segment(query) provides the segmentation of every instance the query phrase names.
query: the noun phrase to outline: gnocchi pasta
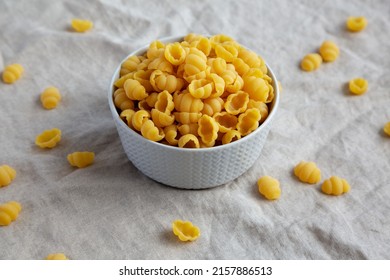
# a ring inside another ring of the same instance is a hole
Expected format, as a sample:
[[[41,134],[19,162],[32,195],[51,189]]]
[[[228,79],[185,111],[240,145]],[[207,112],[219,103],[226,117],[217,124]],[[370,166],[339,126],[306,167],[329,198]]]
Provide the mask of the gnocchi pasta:
[[[2,77],[4,83],[11,84],[15,82],[20,79],[24,71],[24,69],[22,65],[18,64],[13,64],[6,66],[3,72]]]
[[[44,259],[47,260],[70,260],[62,253],[52,253],[54,254],[50,254]]]
[[[253,51],[248,50],[241,46],[230,37],[222,34],[216,35],[209,38],[201,35],[190,33],[180,42],[174,42],[165,44],[157,40],[152,42],[145,53],[128,57],[121,65],[118,79],[114,83],[113,100],[121,119],[133,130],[149,140],[184,148],[203,148],[226,144],[238,140],[254,131],[268,116],[269,107],[275,96],[273,83],[263,59]]]
[[[308,72],[313,71],[319,68],[319,67],[322,63],[322,58],[319,54],[315,53],[310,53],[303,58],[301,62],[301,69]]]
[[[359,32],[366,28],[367,24],[367,20],[366,18],[362,16],[358,17],[351,17],[353,16],[347,18],[346,25],[347,29],[352,32]]]
[[[312,184],[318,183],[321,179],[321,172],[314,162],[310,162],[300,161],[302,162],[298,163],[294,169],[294,173],[297,178],[303,182],[307,183]]]
[[[275,200],[279,198],[281,194],[280,184],[278,180],[269,176],[264,176],[259,179],[257,183],[259,192],[267,199],[270,200]]]
[[[200,235],[200,229],[196,226],[195,226],[189,221],[175,220],[172,224],[172,229],[174,234],[178,237],[180,241],[193,241],[197,239]]]
[[[345,193],[349,192],[351,188],[349,184],[346,180],[336,176],[333,176],[328,179],[324,181],[321,188],[323,193],[330,195],[334,195],[336,196]]]
[[[49,87],[45,89],[40,96],[40,99],[43,107],[48,110],[56,108],[58,104],[61,99],[61,95],[59,91],[56,87]]]
[[[72,19],[71,24],[72,28],[77,32],[85,32],[89,30],[93,27],[93,22],[88,20],[83,19],[79,19],[75,18],[76,19]]]
[[[75,152],[67,155],[67,159],[70,165],[75,167],[82,168],[86,167],[92,164],[93,164],[95,155],[93,152],[83,151],[85,152]]]
[[[335,43],[331,41],[326,41],[320,46],[319,51],[319,52],[324,62],[332,62],[337,59],[337,58],[339,55],[339,49]]]
[[[0,188],[3,187],[7,186],[15,179],[16,175],[16,170],[14,169],[8,165],[1,165],[0,168]]]
[[[7,226],[12,222],[17,219],[22,208],[20,203],[15,201],[11,201],[0,205],[0,226]]]
[[[367,91],[368,87],[368,81],[363,78],[356,78],[349,81],[349,90],[352,94],[359,95],[363,94]]]
[[[386,135],[390,136],[390,122],[387,122],[384,126],[383,130]]]
[[[41,148],[53,148],[60,142],[61,138],[61,134],[62,134],[61,130],[57,128],[53,128],[53,129],[44,131],[39,135],[37,136],[35,140],[35,144]]]

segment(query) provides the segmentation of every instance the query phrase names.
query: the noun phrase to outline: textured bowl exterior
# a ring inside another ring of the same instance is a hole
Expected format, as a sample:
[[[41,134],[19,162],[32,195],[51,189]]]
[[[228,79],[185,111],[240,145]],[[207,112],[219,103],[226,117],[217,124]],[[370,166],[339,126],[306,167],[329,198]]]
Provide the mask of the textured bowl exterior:
[[[264,145],[270,129],[271,122],[277,110],[279,99],[279,91],[276,78],[272,71],[268,66],[269,74],[273,80],[275,95],[268,118],[265,121],[257,130],[239,140],[232,143],[211,148],[189,149],[174,147],[148,140],[132,130],[121,120],[113,102],[114,81],[119,77],[121,62],[114,74],[110,85],[108,98],[111,111],[125,152],[130,160],[142,173],[158,182],[175,187],[189,189],[200,189],[214,187],[224,184],[237,178],[249,169],[254,163],[259,156]],[[159,40],[166,43],[183,40],[182,36],[180,37],[173,37]],[[145,52],[148,46],[146,46],[132,53],[128,56],[139,55]],[[122,62],[128,58],[126,57]]]

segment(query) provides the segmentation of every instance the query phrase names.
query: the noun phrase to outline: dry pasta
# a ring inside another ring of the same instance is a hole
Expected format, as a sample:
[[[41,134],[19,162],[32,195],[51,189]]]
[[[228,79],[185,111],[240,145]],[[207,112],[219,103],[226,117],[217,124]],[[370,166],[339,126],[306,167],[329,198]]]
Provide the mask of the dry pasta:
[[[178,142],[178,127],[175,125],[168,125],[170,126],[166,126],[163,130],[165,135],[165,139],[170,145],[177,146]]]
[[[318,183],[321,179],[321,172],[314,162],[309,162],[301,161],[294,169],[294,173],[301,181],[306,183],[313,184]]]
[[[6,66],[3,72],[2,77],[4,83],[11,84],[19,80],[22,75],[24,71],[24,69],[22,65],[18,64],[13,64]]]
[[[22,208],[20,203],[15,201],[10,201],[8,202],[0,205],[0,226],[7,226],[12,222],[17,219]]]
[[[390,136],[390,122],[387,122],[384,126],[383,130],[386,135]]]
[[[324,41],[322,45],[320,46],[319,51],[320,54],[324,62],[331,62],[335,60],[336,60],[339,55],[339,49],[335,43],[331,41]]]
[[[3,187],[7,186],[15,179],[16,175],[16,170],[14,169],[8,165],[1,165],[0,168],[0,188]]]
[[[240,133],[243,136],[247,135],[253,131],[259,126],[259,122],[261,118],[261,115],[259,110],[255,108],[253,108],[247,110],[239,116],[237,125],[237,129]]]
[[[200,235],[200,229],[192,224],[192,223],[188,221],[176,220],[172,223],[172,229],[174,234],[182,241],[193,241],[197,239]]]
[[[88,20],[82,19],[72,19],[71,24],[72,28],[77,32],[85,32],[89,30],[93,27],[93,22]]]
[[[75,167],[82,168],[86,167],[92,164],[93,164],[95,155],[93,152],[85,151],[83,152],[75,152],[67,155],[67,159],[70,165]]]
[[[150,120],[146,120],[142,125],[141,130],[140,129],[142,136],[143,136],[147,139],[151,140],[152,141],[161,141],[164,137],[165,136],[163,131],[161,128],[157,127],[156,126],[154,122]]]
[[[367,20],[365,17],[361,16],[359,17],[348,17],[346,24],[348,30],[354,32],[359,32],[366,28],[367,24]]]
[[[236,130],[228,130],[222,137],[221,142],[222,140],[222,144],[227,144],[238,140],[241,139],[241,134]]]
[[[323,193],[330,195],[340,195],[344,193],[349,192],[350,188],[351,188],[349,184],[346,180],[336,176],[333,176],[328,179],[324,181],[321,188]]]
[[[322,57],[318,54],[314,53],[310,53],[303,58],[301,62],[301,69],[308,72],[316,70],[322,63]]]
[[[267,68],[263,59],[253,51],[244,48],[230,37],[222,34],[215,35],[209,38],[201,35],[190,33],[180,42],[174,42],[165,44],[160,41],[153,41],[143,55],[130,56],[121,64],[119,77],[114,83],[113,99],[121,119],[132,129],[137,133],[150,140],[183,148],[204,148],[234,142],[251,133],[267,118],[270,104],[275,99],[274,82],[267,73]]]
[[[53,109],[57,107],[58,103],[61,99],[61,95],[59,91],[56,87],[49,87],[45,89],[40,96],[40,98],[42,105],[45,109]]]
[[[249,100],[249,94],[243,91],[239,91],[239,92],[232,94],[229,95],[224,105],[225,110],[230,114],[235,115],[237,115],[246,111]]]
[[[200,144],[198,139],[195,135],[191,134],[187,134],[180,137],[178,143],[178,147],[185,148],[200,148]]]
[[[35,144],[41,148],[52,148],[56,146],[61,139],[61,130],[57,128],[53,128],[53,129],[44,131],[39,135],[37,136],[35,140]]]
[[[124,84],[124,89],[127,97],[131,100],[141,100],[147,97],[148,95],[144,86],[142,86],[140,82],[136,80],[132,79],[128,79]]]
[[[44,259],[47,260],[70,260],[62,253],[52,253],[54,254],[50,254]]]
[[[208,146],[214,146],[215,140],[216,140],[218,136],[219,126],[215,119],[207,115],[203,115],[199,120],[198,124],[199,126],[198,130],[198,134],[201,138],[203,143]]]
[[[359,95],[363,94],[367,91],[368,85],[368,81],[362,78],[356,78],[349,81],[349,90],[352,94]]]
[[[259,192],[267,199],[270,200],[274,200],[279,198],[281,194],[280,184],[278,180],[269,176],[264,176],[259,179],[257,183]]]

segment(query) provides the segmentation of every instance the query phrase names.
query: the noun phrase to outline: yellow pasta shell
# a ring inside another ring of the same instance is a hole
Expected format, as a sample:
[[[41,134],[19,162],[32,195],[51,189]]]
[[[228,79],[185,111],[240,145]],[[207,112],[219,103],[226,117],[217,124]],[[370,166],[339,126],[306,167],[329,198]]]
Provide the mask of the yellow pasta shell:
[[[142,100],[148,96],[148,94],[147,94],[144,86],[142,86],[140,82],[136,80],[132,79],[129,79],[125,81],[124,85],[124,89],[127,97],[131,100]]]
[[[319,67],[322,63],[322,58],[319,54],[315,53],[310,53],[303,58],[301,62],[301,69],[308,72],[313,71],[319,68]]]
[[[235,115],[237,115],[241,113],[246,111],[249,100],[249,94],[243,91],[239,91],[239,92],[232,94],[229,95],[224,105],[225,110],[230,114]]]
[[[89,30],[93,27],[93,22],[88,20],[80,19],[72,19],[71,24],[72,27],[75,31],[80,32],[85,32]]]
[[[323,193],[330,195],[340,195],[344,193],[349,192],[350,188],[349,184],[346,180],[336,176],[333,176],[328,179],[324,181],[321,188]]]
[[[166,45],[164,54],[166,59],[173,65],[179,65],[184,62],[184,61],[186,57],[186,53],[184,49],[179,42],[174,42],[176,43],[171,43],[167,45]]]
[[[0,226],[7,226],[13,221],[17,219],[22,208],[20,203],[15,201],[10,201],[8,202],[0,205]]]
[[[178,129],[176,125],[173,124],[168,126],[163,129],[165,136],[165,138],[170,145],[177,146],[178,142],[178,138],[177,140],[178,135],[177,131]]]
[[[267,199],[270,200],[274,200],[279,198],[281,194],[280,184],[278,180],[269,176],[264,176],[259,179],[257,183],[259,192]]]
[[[50,254],[44,259],[47,260],[70,260],[62,253],[56,253],[52,254]]]
[[[368,88],[368,81],[362,78],[354,78],[356,79],[352,79],[349,83],[349,91],[354,94],[356,95],[360,95],[365,93],[366,92]]]
[[[319,52],[323,60],[327,62],[331,62],[335,60],[336,60],[339,55],[339,49],[335,43],[331,41],[324,41],[319,50]]]
[[[151,116],[149,112],[144,110],[140,110],[135,112],[131,119],[132,123],[132,125],[136,130],[141,131],[141,128],[144,122],[146,122]]]
[[[386,135],[390,136],[390,122],[387,122],[384,126],[383,131],[384,131]]]
[[[261,119],[261,115],[259,110],[254,108],[250,109],[248,109],[243,113],[239,115],[237,126],[237,131],[239,131],[242,136],[248,135],[250,133],[256,129],[259,125],[259,120]]]
[[[201,138],[203,143],[208,144],[214,143],[218,136],[219,126],[215,119],[207,115],[203,115],[199,120],[198,123],[199,127],[198,128],[198,134]]]
[[[222,144],[227,144],[238,140],[241,139],[241,134],[236,130],[228,130],[223,136],[221,140],[222,140]]]
[[[7,165],[1,165],[0,168],[0,188],[8,185],[15,179],[16,175],[16,170],[11,167]]]
[[[24,68],[19,64],[13,64],[6,66],[3,72],[2,77],[4,83],[11,84],[20,79],[24,71]]]
[[[198,227],[194,226],[190,221],[175,220],[172,224],[173,233],[182,241],[193,241],[197,239],[200,235],[200,231]]]
[[[294,173],[301,181],[306,183],[313,184],[320,182],[321,178],[321,172],[314,162],[310,162],[300,161],[302,162],[298,163],[294,169]]]
[[[75,166],[73,167],[83,168],[93,164],[95,155],[94,152],[91,152],[86,151],[82,152],[75,152],[67,155],[67,159],[70,165]]]
[[[169,114],[164,112],[162,112],[156,109],[152,109],[151,113],[152,119],[155,125],[162,128],[170,125],[173,124],[173,123],[175,119],[174,115]]]
[[[250,98],[256,101],[266,102],[268,98],[269,92],[269,88],[266,82],[262,78],[258,78],[251,76],[247,76],[249,77],[244,77],[244,85],[243,90],[248,93]]]
[[[165,136],[163,131],[162,129],[155,126],[154,122],[150,120],[147,120],[142,124],[141,131],[142,136],[149,140],[157,142],[162,140]]]
[[[61,130],[57,128],[53,128],[53,129],[44,131],[39,135],[36,137],[35,142],[36,145],[42,148],[52,148],[56,146],[61,139]]]
[[[217,123],[219,128],[219,131],[225,133],[229,131],[229,130],[233,130],[236,128],[238,121],[238,120],[236,116],[227,112],[221,112],[220,113],[216,113],[213,117]]]
[[[348,30],[352,32],[357,32],[361,31],[365,29],[367,25],[367,19],[364,17],[348,17],[346,24]]]
[[[187,134],[180,137],[178,142],[178,146],[182,148],[200,148],[200,144],[198,139],[195,135],[189,134]]]
[[[59,91],[56,87],[49,87],[45,89],[40,96],[40,98],[42,105],[45,109],[52,109],[56,108],[58,103],[61,99],[61,95]]]

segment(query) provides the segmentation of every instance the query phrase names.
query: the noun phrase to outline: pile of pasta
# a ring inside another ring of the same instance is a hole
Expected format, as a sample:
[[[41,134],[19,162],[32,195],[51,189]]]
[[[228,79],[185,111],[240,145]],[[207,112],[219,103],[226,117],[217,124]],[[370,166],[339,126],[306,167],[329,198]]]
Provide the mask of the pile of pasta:
[[[184,148],[199,148],[216,146],[233,142],[253,132],[267,118],[269,109],[268,105],[274,100],[274,94],[273,81],[267,73],[267,68],[262,58],[254,52],[244,48],[233,39],[225,35],[220,34],[208,38],[204,36],[190,33],[182,41],[165,44],[159,41],[152,42],[144,55],[129,57],[121,66],[119,78],[115,82],[114,102],[119,112],[121,117],[129,127],[149,140]]]

